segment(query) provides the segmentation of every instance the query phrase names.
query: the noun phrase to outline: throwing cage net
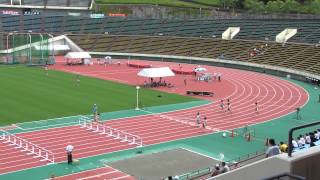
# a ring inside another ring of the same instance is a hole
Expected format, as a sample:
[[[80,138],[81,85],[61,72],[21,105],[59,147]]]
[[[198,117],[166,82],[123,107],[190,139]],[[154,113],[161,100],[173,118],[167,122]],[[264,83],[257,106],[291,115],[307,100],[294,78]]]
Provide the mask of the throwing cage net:
[[[239,136],[244,138],[249,141],[253,140],[251,139],[257,136],[256,135],[255,128],[249,127],[250,126],[245,126],[245,127],[237,129],[231,130],[230,136],[233,137]]]
[[[6,34],[2,34],[1,51],[1,62],[8,64],[20,64],[35,65],[54,64],[54,50],[50,48],[49,44],[49,40],[52,36],[48,34],[34,33],[10,33]]]

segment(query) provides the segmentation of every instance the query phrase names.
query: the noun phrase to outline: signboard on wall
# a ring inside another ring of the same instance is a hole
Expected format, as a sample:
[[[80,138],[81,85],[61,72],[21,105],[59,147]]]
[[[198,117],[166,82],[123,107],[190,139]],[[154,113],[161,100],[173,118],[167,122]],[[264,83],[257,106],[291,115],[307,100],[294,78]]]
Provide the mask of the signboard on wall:
[[[11,10],[1,10],[1,14],[6,15],[20,15],[20,12],[19,11]]]
[[[23,11],[23,15],[38,15],[41,13],[39,11],[28,8],[24,8]]]
[[[90,13],[90,18],[104,18],[104,14],[100,14],[95,13],[91,14]]]
[[[112,17],[126,17],[127,15],[123,13],[109,13],[108,15]]]

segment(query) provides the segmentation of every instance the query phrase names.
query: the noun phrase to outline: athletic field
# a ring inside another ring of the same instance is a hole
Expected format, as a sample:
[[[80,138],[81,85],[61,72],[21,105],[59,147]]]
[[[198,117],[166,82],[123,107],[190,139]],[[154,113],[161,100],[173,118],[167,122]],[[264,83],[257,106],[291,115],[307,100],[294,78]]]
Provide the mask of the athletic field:
[[[76,79],[76,75],[52,70],[46,74],[44,68],[38,67],[14,66],[0,66],[0,82],[1,86],[0,91],[0,125],[8,125],[22,122],[84,114],[91,114],[92,104],[97,104],[100,112],[107,112],[134,108],[136,103],[136,91],[135,86],[116,83],[109,81],[84,76],[80,76],[80,82],[78,86]],[[141,105],[146,106],[153,106],[193,101],[198,100],[191,97],[186,97],[162,92],[159,99],[159,92],[151,89],[142,89],[140,100]]]
[[[39,71],[40,81],[59,75],[67,77],[66,87],[75,88],[82,88],[86,83],[95,82],[90,85],[101,90],[95,83],[100,83],[103,88],[108,89],[108,80],[123,83],[122,87],[127,87],[129,91],[133,91],[123,98],[127,106],[115,108],[108,100],[99,99],[101,95],[97,95],[99,110],[102,114],[102,124],[83,123],[87,117],[74,115],[81,114],[89,114],[94,100],[86,104],[82,111],[74,110],[75,113],[63,114],[55,117],[63,117],[43,121],[22,123],[18,123],[11,127],[7,127],[7,132],[38,145],[49,151],[49,157],[38,157],[19,151],[6,143],[1,143],[2,154],[0,158],[0,178],[9,179],[19,179],[23,178],[40,179],[55,177],[62,179],[137,179],[150,176],[151,170],[147,170],[121,166],[123,160],[139,161],[139,156],[143,155],[147,161],[161,155],[156,153],[172,152],[182,149],[190,152],[195,158],[202,159],[206,156],[214,162],[222,160],[231,162],[251,153],[264,151],[265,138],[274,138],[278,141],[287,139],[287,133],[289,128],[318,120],[319,112],[314,110],[319,108],[318,98],[319,90],[309,84],[253,72],[209,66],[203,66],[211,73],[218,72],[222,74],[221,82],[215,79],[209,82],[197,81],[193,75],[178,75],[164,79],[175,86],[155,88],[158,91],[144,89],[140,91],[141,98],[146,93],[150,93],[151,101],[141,100],[145,106],[139,111],[134,110],[136,90],[135,85],[142,85],[145,79],[136,75],[140,69],[127,66],[125,61],[121,61],[121,65],[66,66],[58,59],[56,65],[50,67],[48,77],[41,70],[32,68],[20,68],[29,71]],[[67,144],[71,144],[75,147],[74,158],[79,159],[79,163],[72,165],[67,165],[66,161],[65,148]],[[168,66],[173,69],[178,68],[178,64],[162,62],[133,61],[130,63],[143,65],[150,64],[154,67]],[[165,171],[156,173],[157,177],[187,173],[192,170],[182,166],[176,171]],[[213,91],[214,97],[199,96],[185,97],[187,90],[198,91]],[[196,124],[195,115],[199,111],[202,117],[207,116],[207,124],[205,128],[200,127]],[[252,136],[249,142],[241,134],[242,127],[246,127]],[[182,69],[186,71],[192,71],[197,65],[182,64]],[[75,84],[75,74],[81,74],[81,79],[79,87]],[[230,110],[225,106],[221,109],[221,98],[225,102],[230,101]],[[301,120],[296,118],[296,107],[301,107]],[[174,96],[176,100],[168,97],[167,101],[160,101],[166,96]],[[117,89],[110,92],[116,92],[120,89],[120,85],[115,85]],[[258,101],[258,111],[254,103]],[[227,137],[222,137],[222,133],[227,133]],[[233,131],[235,137],[229,137]],[[54,157],[54,164],[49,164]],[[136,137],[134,142],[129,138]],[[159,101],[164,105],[158,106]],[[68,90],[71,95],[73,90]],[[183,83],[186,78],[187,84]],[[48,89],[58,87],[52,86]]]

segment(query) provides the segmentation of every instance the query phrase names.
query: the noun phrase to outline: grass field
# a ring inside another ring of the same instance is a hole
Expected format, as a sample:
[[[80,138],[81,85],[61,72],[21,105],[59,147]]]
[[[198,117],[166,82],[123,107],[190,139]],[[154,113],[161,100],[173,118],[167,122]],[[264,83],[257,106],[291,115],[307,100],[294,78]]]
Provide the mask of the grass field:
[[[98,79],[80,76],[80,86],[76,86],[76,75],[55,71],[49,71],[49,75],[46,77],[44,70],[40,68],[20,66],[0,66],[0,125],[5,125],[14,123],[74,115],[85,114],[91,114],[91,110],[93,103],[97,104],[100,112],[106,112],[127,109],[131,109],[135,106],[136,98],[136,91],[135,87]],[[147,106],[152,106],[193,101],[197,99],[173,94],[170,94],[148,89],[141,89],[139,94],[142,105]],[[161,99],[157,96],[161,94]]]

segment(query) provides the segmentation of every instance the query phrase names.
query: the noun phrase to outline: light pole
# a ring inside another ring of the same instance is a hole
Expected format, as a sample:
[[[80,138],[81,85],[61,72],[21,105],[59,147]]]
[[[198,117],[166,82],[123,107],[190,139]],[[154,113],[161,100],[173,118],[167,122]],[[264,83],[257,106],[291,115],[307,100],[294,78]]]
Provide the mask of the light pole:
[[[136,86],[136,106],[135,110],[140,110],[139,107],[139,92],[140,86]]]
[[[32,45],[31,47],[32,41],[32,37],[30,33],[28,33],[29,41],[29,62],[32,66]]]
[[[49,37],[50,35],[50,39],[46,42],[48,42],[48,45],[47,45],[49,49],[50,43],[49,41],[51,40],[51,41],[52,53],[51,51],[52,55],[52,59],[49,59],[50,62],[48,62],[54,64],[55,60],[54,44],[54,36],[52,34],[48,34]],[[50,51],[48,48],[48,53]]]

